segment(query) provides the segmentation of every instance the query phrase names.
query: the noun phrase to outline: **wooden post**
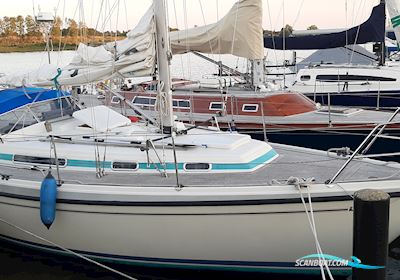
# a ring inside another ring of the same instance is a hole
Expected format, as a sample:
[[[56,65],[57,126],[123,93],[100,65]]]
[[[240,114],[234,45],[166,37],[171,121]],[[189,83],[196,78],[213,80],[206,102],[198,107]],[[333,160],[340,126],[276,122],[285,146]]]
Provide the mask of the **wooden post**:
[[[362,190],[355,193],[354,199],[353,240],[353,256],[361,260],[362,264],[373,266],[382,266],[385,268],[372,269],[353,268],[353,280],[386,280],[386,268],[388,256],[388,239],[389,219],[390,197],[387,193],[379,190]]]

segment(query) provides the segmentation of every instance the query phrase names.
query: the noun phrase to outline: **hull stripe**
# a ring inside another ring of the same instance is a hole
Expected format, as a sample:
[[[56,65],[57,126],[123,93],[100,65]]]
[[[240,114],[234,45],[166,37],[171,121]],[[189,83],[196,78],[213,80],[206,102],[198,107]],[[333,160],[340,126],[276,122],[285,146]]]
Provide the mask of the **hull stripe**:
[[[85,200],[79,200],[57,199],[57,203],[84,205],[97,205],[120,206],[163,206],[167,207],[176,206],[226,206],[243,205],[241,206],[280,204],[291,204],[302,203],[300,198],[283,198],[281,199],[270,199],[248,200],[236,200],[214,201],[107,201]],[[315,197],[311,198],[314,203],[321,202],[334,202],[349,201],[353,199],[347,195],[341,196]],[[22,195],[0,192],[0,196],[31,201],[39,201],[39,197],[26,196]],[[400,197],[400,192],[392,192],[388,194],[393,198]],[[304,199],[307,203],[307,198]]]
[[[165,258],[143,257],[116,255],[73,250],[76,252],[100,261],[124,264],[160,267],[195,269],[216,270],[244,271],[253,272],[285,273],[292,274],[320,274],[320,267],[299,268],[295,267],[295,263],[287,262],[236,261],[224,260],[202,260]],[[41,244],[18,239],[3,235],[0,234],[0,239],[22,246],[27,246],[38,250],[55,253],[63,255],[69,255],[69,254],[58,249],[58,248]],[[339,267],[337,268],[331,268],[331,271],[335,273],[335,275],[348,275],[352,272],[350,268]]]

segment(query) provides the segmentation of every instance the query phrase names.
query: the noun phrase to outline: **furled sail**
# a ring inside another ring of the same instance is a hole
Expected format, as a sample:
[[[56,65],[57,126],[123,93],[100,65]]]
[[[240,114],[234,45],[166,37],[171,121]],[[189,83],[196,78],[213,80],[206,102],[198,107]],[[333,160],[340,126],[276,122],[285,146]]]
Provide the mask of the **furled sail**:
[[[56,82],[60,85],[79,85],[109,79],[118,76],[125,76],[134,77],[151,75],[155,70],[156,55],[155,48],[155,30],[154,9],[152,5],[141,19],[136,27],[129,32],[126,39],[96,47],[92,47],[81,43],[78,47],[75,56],[69,64],[60,70],[53,66],[42,67],[43,69],[22,75],[14,75],[6,76],[0,79],[0,84],[7,84],[17,86],[25,85],[46,86],[52,86]]]
[[[330,48],[343,47],[349,44],[363,44],[369,42],[379,42],[385,39],[385,4],[383,0],[381,3],[373,8],[370,18],[360,25],[346,30],[342,30],[335,32],[324,32],[324,30],[316,30],[310,34],[304,33],[298,36],[292,35],[285,38],[281,36],[277,37],[271,36],[269,35],[264,37],[264,47],[271,49],[303,50],[310,49],[326,49]]]
[[[262,24],[262,0],[239,0],[222,19],[215,23],[199,27],[178,31],[170,32],[171,47],[174,54],[179,54],[191,51],[195,51],[212,54],[230,54],[251,59],[260,59],[264,58]]]
[[[390,38],[393,39],[397,41],[397,45],[399,45],[400,39],[400,0],[386,0],[386,4],[390,18],[393,27],[393,31],[395,36]]]

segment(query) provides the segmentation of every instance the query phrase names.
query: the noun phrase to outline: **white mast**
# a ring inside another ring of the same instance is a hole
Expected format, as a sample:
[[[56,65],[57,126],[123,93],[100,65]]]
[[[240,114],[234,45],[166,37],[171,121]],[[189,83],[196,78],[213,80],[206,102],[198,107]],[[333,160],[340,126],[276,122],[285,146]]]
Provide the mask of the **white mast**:
[[[157,60],[159,80],[158,88],[159,92],[159,100],[162,105],[160,109],[162,108],[161,117],[161,123],[163,128],[163,132],[171,135],[174,122],[173,120],[172,97],[171,85],[170,70],[170,61],[172,57],[170,46],[169,33],[167,21],[165,0],[154,0],[155,13],[157,50]]]

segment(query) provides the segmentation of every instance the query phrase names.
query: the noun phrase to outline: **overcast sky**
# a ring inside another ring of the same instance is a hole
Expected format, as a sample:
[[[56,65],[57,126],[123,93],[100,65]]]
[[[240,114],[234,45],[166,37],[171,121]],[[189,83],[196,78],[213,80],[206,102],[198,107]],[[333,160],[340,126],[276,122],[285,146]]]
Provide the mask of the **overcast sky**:
[[[97,27],[100,31],[104,25],[106,30],[113,29],[126,30],[131,29],[150,6],[151,0],[13,0],[11,1],[1,1],[0,17],[33,14],[33,6],[37,14],[39,7],[42,12],[56,13],[62,18],[73,18],[78,21],[84,21],[89,27]],[[263,29],[278,30],[282,27],[284,22],[293,26],[297,30],[302,30],[313,24],[321,28],[342,28],[356,25],[367,19],[373,7],[377,4],[380,0],[263,0]],[[167,0],[169,7],[170,26],[182,29],[189,27],[211,23],[222,17],[236,1],[232,0]]]

